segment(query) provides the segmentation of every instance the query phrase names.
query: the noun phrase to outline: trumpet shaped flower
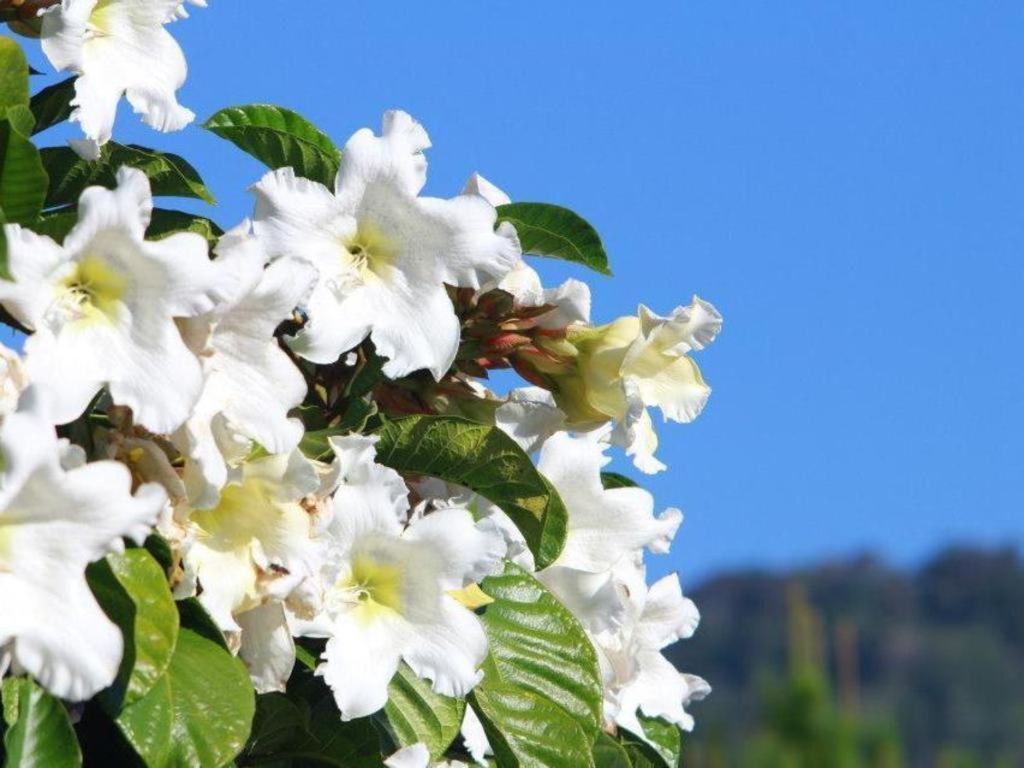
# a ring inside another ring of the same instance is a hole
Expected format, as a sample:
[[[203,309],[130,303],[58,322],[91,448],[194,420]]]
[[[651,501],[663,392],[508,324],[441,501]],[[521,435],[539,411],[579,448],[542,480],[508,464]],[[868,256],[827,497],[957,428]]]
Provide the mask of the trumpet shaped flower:
[[[331,521],[325,530],[327,553],[322,579],[325,591],[322,614],[301,628],[304,634],[328,638],[319,672],[330,686],[344,720],[369,715],[386,705],[388,685],[403,660],[420,677],[430,680],[435,691],[446,696],[465,696],[482,677],[479,667],[486,655],[487,639],[478,617],[451,595],[498,569],[505,547],[500,535],[489,521],[475,522],[469,510],[458,508],[440,509],[403,524],[409,509],[405,484],[397,473],[374,462],[376,437],[332,438],[340,481]]]
[[[541,450],[538,468],[554,485],[569,511],[566,543],[558,559],[537,575],[592,632],[612,627],[620,620],[623,611],[614,576],[615,569],[641,555],[645,548],[656,553],[666,553],[682,520],[682,512],[672,507],[655,518],[653,497],[646,490],[636,487],[604,489],[601,479],[601,470],[610,460],[605,454],[600,434],[574,436],[560,432],[546,442]]]
[[[656,553],[666,553],[682,519],[681,511],[673,508],[666,510],[659,518],[654,516],[654,500],[650,493],[638,487],[603,488],[600,472],[610,461],[599,435],[575,436],[562,432],[549,439],[541,449],[538,468],[554,485],[569,511],[566,544],[555,565],[592,573],[605,573],[623,560],[646,548]]]
[[[191,535],[183,560],[188,582],[200,587],[199,600],[221,628],[230,633],[242,632],[237,617],[274,600],[284,601],[301,592],[305,582],[313,578],[319,567],[320,548],[314,538],[314,521],[309,508],[311,499],[329,494],[319,467],[296,450],[290,453],[268,456],[244,462],[221,492],[218,504],[213,509],[188,511],[187,522]]]
[[[194,113],[177,103],[176,92],[186,80],[187,66],[181,48],[164,26],[178,17],[182,0],[62,0],[43,14],[41,33],[43,51],[56,69],[71,71],[77,75],[71,120],[79,122],[93,152],[111,139],[118,103],[123,95],[147,125],[161,131],[181,130],[194,119]]]
[[[142,542],[167,499],[159,485],[144,484],[132,496],[130,472],[115,461],[99,461],[67,470],[61,464],[63,449],[39,406],[42,393],[29,389],[23,397],[20,410],[5,417],[0,428],[0,447],[4,460],[0,490],[0,652],[0,669],[30,674],[55,696],[76,702],[87,699],[114,681],[123,653],[122,634],[97,603],[84,577],[87,564],[123,548],[122,535]]]
[[[657,407],[666,420],[687,423],[694,420],[703,410],[711,391],[689,353],[702,350],[715,339],[722,325],[722,317],[711,304],[695,297],[689,306],[676,308],[669,317],[659,316],[641,304],[637,316],[623,317],[601,327],[570,329],[569,339],[578,352],[572,373],[555,376],[559,386],[556,400],[574,427],[596,426],[611,420],[616,423],[615,442],[624,446],[638,468],[647,473],[659,472],[666,467],[653,456],[658,441],[646,408]]]
[[[606,686],[605,703],[606,717],[637,735],[645,736],[638,716],[660,717],[686,730],[692,730],[695,720],[684,708],[692,701],[703,699],[712,689],[700,677],[678,672],[661,650],[676,641],[692,637],[699,623],[700,615],[692,601],[684,597],[676,574],[670,574],[646,588],[643,565],[634,565],[630,574],[621,574],[627,616],[616,631],[599,634],[595,638]]]
[[[48,390],[52,421],[61,424],[75,420],[105,385],[115,403],[131,407],[136,422],[156,433],[171,433],[187,419],[204,383],[199,361],[184,343],[173,319],[209,312],[223,297],[232,293],[239,276],[230,264],[208,259],[206,239],[194,233],[179,233],[155,242],[143,238],[153,210],[148,180],[140,171],[123,167],[118,173],[116,190],[90,186],[79,198],[79,219],[62,244],[12,224],[6,227],[12,281],[0,280],[0,302],[32,332],[25,344],[25,366],[31,381]]]
[[[205,509],[215,505],[229,474],[224,453],[232,454],[239,443],[247,447],[253,439],[271,454],[287,453],[296,447],[304,431],[300,420],[288,417],[288,411],[301,403],[307,391],[306,380],[278,344],[273,331],[307,298],[317,274],[309,264],[291,258],[279,259],[264,269],[265,258],[261,243],[242,227],[224,236],[217,250],[221,258],[234,258],[241,280],[238,294],[217,305],[210,313],[178,321],[185,341],[201,361],[204,371],[204,387],[190,417],[176,435],[176,443],[190,460],[185,466],[191,506]]]
[[[271,172],[252,188],[256,198],[256,233],[265,239],[272,256],[294,255],[314,263],[320,276],[307,305],[309,321],[291,342],[294,350],[307,360],[328,365],[369,336],[379,353],[387,358],[383,373],[394,378],[425,368],[439,380],[452,364],[459,344],[460,328],[444,284],[477,288],[483,281],[499,278],[519,260],[520,248],[514,229],[505,222],[495,230],[496,210],[480,196],[462,195],[449,200],[419,196],[427,175],[423,151],[431,145],[425,129],[404,111],[385,112],[381,136],[362,128],[346,144],[333,192],[313,181],[297,177],[290,168]]]

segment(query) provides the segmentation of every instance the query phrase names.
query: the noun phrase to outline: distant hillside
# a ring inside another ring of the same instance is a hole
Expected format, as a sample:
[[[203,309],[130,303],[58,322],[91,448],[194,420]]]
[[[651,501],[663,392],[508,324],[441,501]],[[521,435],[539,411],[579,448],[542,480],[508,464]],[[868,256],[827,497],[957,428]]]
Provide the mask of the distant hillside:
[[[746,746],[766,729],[766,703],[802,657],[818,666],[838,713],[849,721],[877,724],[893,735],[903,759],[885,765],[934,766],[1024,766],[1024,563],[1016,551],[957,548],[942,553],[913,574],[896,570],[869,556],[791,573],[743,572],[718,576],[693,593],[704,617],[696,637],[672,649],[679,668],[705,676],[715,688],[711,697],[693,708],[699,725],[688,743],[686,768],[739,765]]]

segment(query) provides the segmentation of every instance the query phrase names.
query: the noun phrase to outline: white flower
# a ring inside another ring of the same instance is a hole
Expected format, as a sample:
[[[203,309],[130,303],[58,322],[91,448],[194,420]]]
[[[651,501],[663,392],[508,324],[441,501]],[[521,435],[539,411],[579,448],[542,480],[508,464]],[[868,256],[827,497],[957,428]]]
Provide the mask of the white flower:
[[[429,749],[422,743],[417,743],[399,750],[383,761],[386,768],[469,768],[463,761],[442,761],[430,763]]]
[[[588,323],[590,316],[591,296],[589,286],[579,280],[569,279],[556,289],[545,289],[537,272],[521,257],[507,273],[498,280],[487,284],[481,288],[481,292],[496,288],[511,294],[517,307],[529,308],[549,305],[553,309],[535,319],[536,326],[545,329],[562,329],[575,323]],[[467,182],[462,194],[481,197],[495,208],[512,202],[507,194],[478,173],[474,173]]]
[[[153,209],[148,180],[138,169],[121,168],[116,191],[91,186],[79,197],[79,221],[61,244],[14,225],[6,226],[12,281],[0,280],[0,302],[24,325],[34,331],[25,344],[25,365],[31,380],[50,391],[51,421],[61,424],[75,420],[105,385],[115,403],[131,407],[137,423],[156,433],[170,433],[186,420],[201,391],[203,377],[198,359],[186,348],[173,319],[206,313],[230,290],[237,279],[230,266],[208,259],[206,239],[194,233],[179,233],[153,243],[143,238]]]
[[[201,589],[199,600],[221,628],[228,633],[242,632],[237,617],[272,600],[286,600],[318,572],[321,552],[314,538],[314,522],[308,509],[309,499],[328,494],[319,467],[296,450],[290,453],[263,457],[241,464],[220,494],[219,504],[208,510],[191,510],[186,517],[193,538],[184,555],[183,564],[190,581],[196,581]]]
[[[14,411],[17,406],[19,398],[23,390],[27,387],[29,382],[27,373],[20,355],[4,345],[0,343],[0,418]]]
[[[555,486],[569,513],[566,541],[562,552],[554,563],[536,575],[574,613],[588,631],[595,632],[612,628],[620,622],[624,611],[615,576],[618,568],[642,555],[644,547],[655,553],[666,553],[683,517],[678,509],[671,508],[655,518],[653,497],[646,490],[636,487],[604,489],[600,471],[610,460],[604,453],[601,433],[574,437],[560,432],[546,442],[542,448],[538,468]]]
[[[452,364],[459,344],[460,327],[443,284],[478,288],[482,281],[501,277],[521,255],[513,227],[504,223],[495,230],[496,211],[480,197],[461,196],[448,200],[418,196],[427,175],[423,150],[431,145],[425,130],[404,111],[385,112],[381,137],[364,128],[353,135],[345,147],[333,194],[319,183],[296,177],[291,168],[270,172],[256,186],[256,233],[265,238],[272,256],[294,255],[311,261],[319,271],[319,280],[308,304],[309,322],[291,342],[297,353],[316,363],[331,363],[369,336],[380,354],[388,359],[383,371],[392,379],[425,367],[439,380]]]
[[[122,535],[141,541],[146,536],[166,499],[158,485],[142,485],[133,497],[128,469],[114,461],[100,461],[70,470],[61,468],[61,450],[52,426],[42,419],[34,391],[25,392],[21,409],[5,418],[0,428],[0,450],[4,456],[0,493],[0,644],[0,670],[9,666],[17,674],[28,672],[56,697],[73,701],[84,701],[113,682],[121,660],[123,643],[120,631],[99,607],[83,575],[87,564],[122,548]]]
[[[660,317],[641,304],[637,316],[622,317],[609,324],[594,328],[572,327],[568,339],[578,352],[574,370],[567,375],[555,375],[559,388],[555,398],[574,428],[598,427],[610,420],[615,422],[614,443],[624,446],[638,468],[647,473],[659,472],[666,467],[653,456],[658,441],[646,408],[657,407],[666,420],[686,423],[694,420],[703,410],[711,391],[689,353],[702,350],[715,339],[722,326],[722,317],[711,304],[695,297],[688,307],[679,307],[668,317]]]
[[[487,765],[486,756],[494,754],[482,723],[472,708],[467,705],[460,731],[464,743],[474,762],[480,765]]]
[[[646,548],[657,553],[666,552],[683,518],[679,509],[670,508],[659,517],[654,517],[654,500],[650,493],[639,487],[604,489],[601,479],[601,470],[610,460],[598,435],[574,436],[560,432],[547,441],[541,450],[537,469],[554,485],[569,511],[568,526],[565,548],[553,565],[591,573],[605,573],[621,561]]]
[[[186,465],[186,480],[192,505],[201,509],[215,505],[228,474],[224,453],[231,453],[234,445],[255,441],[271,454],[287,453],[296,447],[304,431],[300,420],[288,417],[289,410],[301,404],[307,390],[305,379],[281,348],[272,333],[310,293],[317,273],[310,265],[291,258],[277,260],[264,270],[265,256],[258,240],[247,234],[247,224],[223,236],[216,251],[221,259],[232,258],[244,279],[239,293],[216,306],[210,313],[178,322],[187,345],[201,359],[205,377],[202,393],[190,417],[175,437],[176,444],[190,460]]]
[[[273,600],[246,611],[235,617],[241,631],[239,642],[239,655],[247,666],[256,691],[262,693],[284,690],[295,665],[295,645],[288,622],[284,603]]]
[[[306,635],[328,637],[319,673],[331,688],[343,720],[370,715],[386,704],[388,685],[403,659],[417,676],[431,680],[434,691],[446,696],[464,697],[482,677],[479,667],[486,655],[486,636],[478,617],[450,595],[498,570],[505,548],[500,535],[488,521],[476,523],[467,509],[442,509],[412,520],[406,528],[400,523],[408,511],[407,491],[398,473],[374,463],[376,437],[332,438],[341,483],[334,499],[334,515],[325,532],[328,553],[322,580],[325,589],[324,610],[315,620],[300,628]]]
[[[565,415],[556,405],[552,393],[538,387],[527,387],[512,390],[508,395],[505,402],[495,410],[495,424],[515,441],[524,451],[531,453],[538,449],[544,442],[564,427]]]
[[[711,690],[709,685],[699,677],[678,672],[660,651],[678,640],[691,638],[699,623],[699,613],[692,601],[684,597],[676,573],[665,577],[645,588],[643,566],[634,568],[634,574],[621,579],[627,587],[627,618],[616,632],[599,634],[595,639],[606,684],[606,717],[640,737],[645,735],[638,718],[640,713],[650,717],[660,717],[686,730],[693,730],[694,719],[684,708],[689,702],[703,699]]]
[[[160,131],[181,130],[194,119],[194,113],[177,103],[176,92],[186,80],[187,65],[180,47],[163,26],[178,16],[182,0],[63,0],[42,15],[42,49],[55,68],[77,73],[71,120],[79,122],[89,140],[101,146],[110,140],[119,100],[124,94],[135,112],[141,115],[146,124]]]

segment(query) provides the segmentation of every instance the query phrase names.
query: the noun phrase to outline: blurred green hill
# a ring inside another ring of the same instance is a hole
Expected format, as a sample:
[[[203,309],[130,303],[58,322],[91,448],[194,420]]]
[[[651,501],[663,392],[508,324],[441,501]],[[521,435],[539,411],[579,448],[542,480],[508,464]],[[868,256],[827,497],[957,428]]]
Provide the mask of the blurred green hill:
[[[903,572],[870,557],[784,573],[753,571],[719,575],[692,593],[704,617],[696,637],[673,648],[673,659],[682,670],[697,672],[711,681],[715,692],[694,708],[698,730],[688,739],[683,764],[689,768],[903,768],[1024,767],[1024,563],[1017,551],[956,548],[945,551],[914,572]]]

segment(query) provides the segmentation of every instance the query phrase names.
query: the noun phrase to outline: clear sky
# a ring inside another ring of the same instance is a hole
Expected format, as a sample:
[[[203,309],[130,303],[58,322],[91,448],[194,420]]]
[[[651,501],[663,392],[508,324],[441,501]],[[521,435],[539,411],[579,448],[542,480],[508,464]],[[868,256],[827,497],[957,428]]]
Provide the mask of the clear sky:
[[[476,169],[520,199],[564,203],[587,217],[604,237],[617,277],[590,276],[597,321],[632,312],[641,301],[664,313],[697,293],[718,305],[727,320],[723,335],[699,360],[715,394],[695,425],[663,427],[661,457],[671,469],[649,482],[661,506],[679,505],[688,515],[673,553],[654,569],[678,568],[690,583],[726,566],[793,564],[870,547],[900,562],[914,562],[950,540],[1020,543],[1024,535],[1024,331],[1020,311],[1024,279],[1024,4],[1009,2],[699,2],[678,0],[635,3],[478,0],[390,3],[343,0],[212,0],[175,29],[192,66],[181,100],[203,117],[224,106],[260,101],[296,108],[342,143],[355,128],[378,125],[381,110],[401,106],[422,121],[434,138],[428,193],[448,196]],[[122,108],[119,138],[188,153],[222,202],[214,218],[231,225],[251,210],[244,189],[262,170],[231,146],[196,129],[168,138],[148,132]],[[543,263],[551,282],[580,272]]]

